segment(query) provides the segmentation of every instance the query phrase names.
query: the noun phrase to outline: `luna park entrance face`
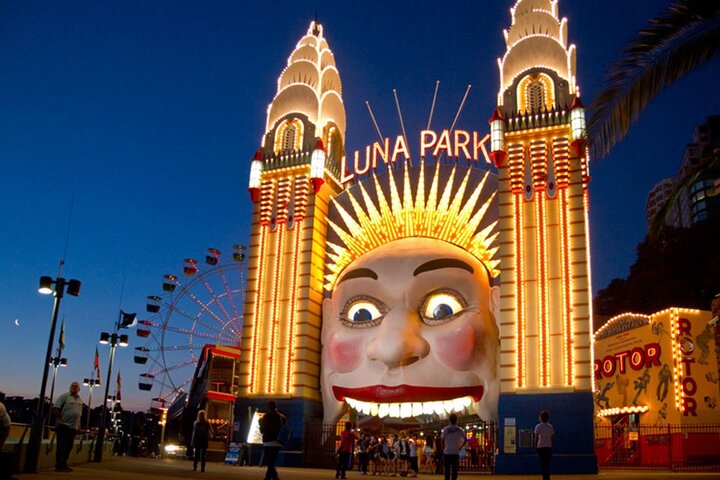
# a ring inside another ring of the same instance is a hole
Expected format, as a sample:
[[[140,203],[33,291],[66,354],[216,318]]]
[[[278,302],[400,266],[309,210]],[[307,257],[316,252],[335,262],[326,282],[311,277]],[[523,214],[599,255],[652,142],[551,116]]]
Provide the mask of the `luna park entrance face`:
[[[400,457],[401,443],[403,436],[414,441],[419,473],[443,473],[442,449],[439,439],[441,430],[447,425],[447,420],[423,424],[414,423],[360,422],[359,427],[354,430],[360,441],[356,442],[355,453],[352,460],[354,469],[359,469],[361,460],[367,453],[368,463],[367,469],[369,474],[404,474],[406,468],[410,470],[410,461],[406,466]],[[460,454],[459,470],[466,472],[493,473],[497,444],[497,424],[490,422],[486,422],[476,419],[459,419],[458,425],[466,431],[467,442]],[[340,434],[344,427],[344,420],[334,424],[323,423],[318,420],[310,420],[305,423],[303,440],[304,462],[306,467],[327,468],[334,468],[337,463],[336,451],[339,444]]]

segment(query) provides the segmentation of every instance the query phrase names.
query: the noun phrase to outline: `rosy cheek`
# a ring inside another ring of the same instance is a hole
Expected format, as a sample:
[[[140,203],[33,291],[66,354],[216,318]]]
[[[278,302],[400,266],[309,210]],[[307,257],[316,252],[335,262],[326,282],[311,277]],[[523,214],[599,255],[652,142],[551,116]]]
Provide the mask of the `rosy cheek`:
[[[360,348],[361,342],[355,341],[339,340],[337,336],[333,336],[327,346],[332,364],[332,369],[342,373],[355,370],[360,364],[362,357]]]
[[[435,343],[436,356],[447,366],[456,370],[466,370],[472,367],[473,356],[475,349],[475,339],[476,333],[471,325],[465,325],[454,330],[449,334],[437,337]]]

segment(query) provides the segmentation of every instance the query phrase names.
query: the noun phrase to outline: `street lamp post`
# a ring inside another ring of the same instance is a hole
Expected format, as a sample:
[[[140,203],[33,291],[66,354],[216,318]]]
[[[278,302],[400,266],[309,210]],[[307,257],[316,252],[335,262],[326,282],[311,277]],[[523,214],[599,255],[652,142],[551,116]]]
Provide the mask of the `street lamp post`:
[[[109,389],[114,361],[115,351],[117,346],[126,347],[129,339],[127,334],[119,334],[118,331],[122,328],[127,328],[135,324],[136,314],[127,314],[121,310],[117,321],[116,321],[113,333],[102,332],[100,338],[100,343],[106,344],[110,344],[110,355],[103,399],[107,399],[109,395]],[[103,401],[98,433],[96,440],[93,462],[102,462],[103,450],[103,446],[105,435],[105,423],[107,412],[107,402]]]
[[[90,431],[90,422],[92,399],[93,391],[94,387],[101,385],[100,379],[90,378],[85,378],[83,381],[83,385],[88,386],[89,395],[88,404],[88,413],[86,421],[86,430]]]
[[[53,367],[53,374],[51,383],[50,400],[52,402],[54,398],[54,393],[57,375],[58,369],[60,366],[65,367],[69,364],[66,358],[60,356],[61,352],[58,347],[58,352],[57,356],[51,358],[50,363]],[[51,418],[48,415],[47,419]]]
[[[70,296],[79,296],[81,282],[75,279],[67,280],[59,276],[54,280],[49,276],[42,276],[40,279],[39,294],[54,294],[54,300],[49,338],[43,368],[43,374],[38,404],[31,429],[24,471],[30,473],[36,473],[46,415],[44,407],[46,388],[49,372],[49,367],[52,363],[52,345],[54,341],[60,304],[66,290]]]

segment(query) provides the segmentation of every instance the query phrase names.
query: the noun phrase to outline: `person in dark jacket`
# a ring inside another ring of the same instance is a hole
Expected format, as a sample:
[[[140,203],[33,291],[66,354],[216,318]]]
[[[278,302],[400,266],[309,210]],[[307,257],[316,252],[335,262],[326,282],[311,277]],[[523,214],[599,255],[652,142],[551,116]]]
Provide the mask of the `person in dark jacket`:
[[[283,444],[278,438],[283,425],[287,423],[285,416],[278,412],[275,401],[268,401],[267,412],[260,421],[260,431],[262,435],[264,454],[264,459],[267,465],[265,480],[279,480],[278,474],[275,466],[278,453]]]
[[[198,462],[200,459],[201,467],[201,472],[205,472],[206,460],[206,456],[210,437],[212,437],[213,433],[211,425],[207,419],[205,410],[200,410],[194,423],[191,444],[194,449],[194,457],[193,470],[197,471]]]

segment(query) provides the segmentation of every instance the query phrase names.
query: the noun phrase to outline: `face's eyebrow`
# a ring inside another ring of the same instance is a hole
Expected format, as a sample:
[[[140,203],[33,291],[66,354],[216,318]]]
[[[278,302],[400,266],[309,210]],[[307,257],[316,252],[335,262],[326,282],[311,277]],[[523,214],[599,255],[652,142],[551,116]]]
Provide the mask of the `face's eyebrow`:
[[[448,268],[460,268],[474,274],[474,269],[467,263],[459,259],[447,258],[441,258],[426,262],[417,267],[413,273],[413,277],[423,273],[434,270]]]
[[[378,279],[377,273],[370,269],[366,268],[359,268],[351,271],[342,276],[342,278],[336,283],[339,284],[346,280],[358,278],[370,278],[374,280]]]

